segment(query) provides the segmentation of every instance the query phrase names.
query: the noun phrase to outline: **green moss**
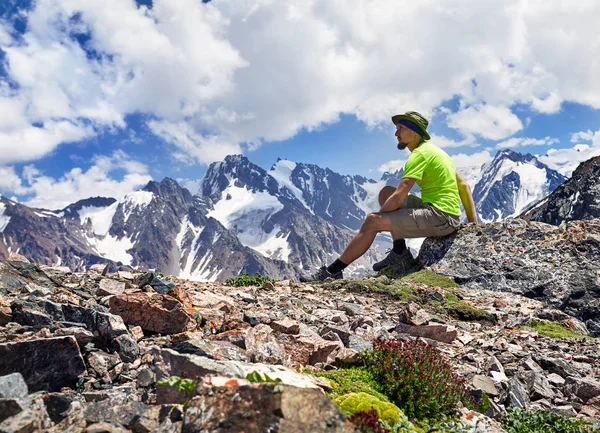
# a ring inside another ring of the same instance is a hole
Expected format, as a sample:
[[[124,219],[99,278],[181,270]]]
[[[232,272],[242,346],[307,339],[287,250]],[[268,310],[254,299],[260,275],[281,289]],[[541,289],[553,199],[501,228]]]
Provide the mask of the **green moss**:
[[[440,275],[430,271],[424,269],[417,272],[410,273],[400,278],[400,281],[406,283],[415,283],[422,284],[434,287],[451,288],[456,288],[461,286],[451,279]]]
[[[537,320],[532,320],[528,326],[522,327],[525,329],[531,329],[536,331],[540,334],[553,338],[580,338],[591,339],[593,338],[576,332],[565,326],[557,323]]]
[[[388,398],[377,390],[377,384],[369,370],[365,367],[352,367],[322,372],[312,372],[313,376],[322,377],[328,379],[331,385],[332,391],[329,397],[334,398],[347,394],[362,392],[373,396],[384,402],[389,402]]]
[[[488,319],[488,314],[485,310],[481,310],[473,307],[460,300],[455,293],[447,291],[444,294],[444,301],[440,307],[442,311],[455,318],[466,321],[475,321]]]
[[[357,393],[351,393],[339,396],[334,399],[334,401],[341,411],[350,416],[357,412],[365,411],[367,412],[373,409],[376,410],[380,419],[389,424],[398,424],[402,421],[407,421],[403,412],[396,406],[389,402],[383,401],[372,395],[362,392]]]

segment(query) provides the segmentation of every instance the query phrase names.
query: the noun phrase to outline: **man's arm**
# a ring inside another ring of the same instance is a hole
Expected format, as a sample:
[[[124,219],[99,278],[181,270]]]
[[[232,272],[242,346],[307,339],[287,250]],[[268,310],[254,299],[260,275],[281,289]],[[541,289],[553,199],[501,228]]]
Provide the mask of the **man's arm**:
[[[477,218],[474,200],[473,199],[471,189],[467,182],[466,182],[458,172],[456,172],[456,177],[458,185],[459,195],[467,216],[469,222],[477,224]]]
[[[390,212],[399,209],[408,197],[409,192],[415,183],[415,179],[409,178],[405,178],[400,181],[400,183],[398,187],[386,201],[381,208],[380,212]]]

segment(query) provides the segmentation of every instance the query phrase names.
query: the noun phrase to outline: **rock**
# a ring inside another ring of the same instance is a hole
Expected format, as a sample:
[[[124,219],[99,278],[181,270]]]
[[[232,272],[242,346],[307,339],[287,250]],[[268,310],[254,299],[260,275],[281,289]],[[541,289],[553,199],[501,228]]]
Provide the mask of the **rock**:
[[[105,276],[108,270],[108,265],[106,264],[95,264],[91,266],[90,266],[88,270],[89,274],[95,274],[101,276]]]
[[[0,357],[3,361],[0,365],[0,375],[5,375],[16,372],[21,373],[31,392],[42,390],[51,391],[58,391],[63,387],[74,387],[79,377],[86,372],[86,369],[75,338],[71,336],[41,339],[10,343],[0,344]]]
[[[565,379],[569,377],[580,377],[579,373],[573,368],[565,361],[561,359],[546,358],[536,357],[536,360],[543,369],[556,374],[560,376]]]
[[[11,306],[13,318],[17,323],[28,326],[33,326],[39,328],[50,326],[53,321],[49,315],[34,309],[30,304],[20,303],[13,303]]]
[[[491,396],[496,396],[499,394],[494,382],[491,378],[485,376],[479,375],[475,375],[472,380],[472,384],[474,388],[482,391]]]
[[[137,325],[146,331],[151,331],[166,334],[173,334],[185,331],[192,320],[191,316],[187,313],[180,302],[168,296],[156,294],[150,296],[143,293],[135,293],[127,295],[119,295],[111,297],[109,303],[111,313],[121,316],[124,322],[129,325]]]
[[[253,362],[262,362],[274,364],[282,363],[284,356],[284,352],[282,348],[278,343],[276,338],[272,334],[272,330],[267,324],[258,324],[247,333],[245,345],[248,355],[250,356]]]
[[[300,327],[298,322],[285,318],[285,319],[274,321],[269,324],[269,325],[274,331],[287,334],[296,335],[300,333]]]
[[[580,398],[583,402],[585,404],[590,400],[600,396],[600,381],[593,379],[589,377],[584,378],[568,377],[566,380],[565,389]]]
[[[174,284],[166,279],[162,279],[158,277],[154,276],[154,278],[148,284],[158,293],[163,295],[168,293],[169,291],[170,290],[176,287],[175,284]]]
[[[90,368],[100,377],[104,376],[118,364],[122,362],[119,356],[115,354],[110,354],[100,351],[95,351],[87,354],[87,361]]]
[[[13,373],[0,377],[0,399],[14,399],[22,402],[25,407],[29,407],[28,394],[28,387],[20,373]]]
[[[366,341],[362,338],[355,335],[350,335],[348,341],[347,348],[354,350],[358,352],[362,352],[372,350],[374,344],[369,341]]]
[[[184,353],[197,355],[207,357],[212,359],[223,360],[250,361],[250,357],[246,352],[246,351],[228,342],[214,342],[197,339],[187,340],[172,345],[173,349],[180,353]]]
[[[201,431],[218,431],[225,428],[229,431],[241,431],[252,432],[275,431],[280,433],[305,432],[354,432],[354,427],[346,422],[346,418],[333,403],[320,391],[312,389],[305,389],[273,384],[262,384],[258,386],[247,385],[210,388],[205,394],[192,399],[185,414],[182,433],[190,433]]]
[[[141,387],[147,387],[156,382],[156,376],[153,370],[149,368],[145,368],[138,374],[137,381],[137,385]]]
[[[97,291],[97,295],[100,296],[119,295],[124,292],[126,287],[126,283],[108,278],[103,278],[100,282]]]
[[[130,335],[124,334],[117,337],[113,340],[111,344],[111,348],[117,352],[122,360],[126,362],[134,362],[139,356],[139,348],[134,339]]]
[[[89,343],[94,339],[93,333],[84,328],[80,327],[68,327],[66,328],[59,328],[54,332],[54,336],[73,336],[77,342],[80,347],[84,346]]]
[[[58,423],[67,417],[72,409],[73,403],[78,400],[74,395],[57,393],[48,393],[44,399],[46,410],[50,418],[54,423]]]
[[[542,301],[551,308],[558,309],[584,322],[592,336],[600,336],[600,315],[598,307],[600,300],[600,281],[596,272],[600,267],[600,220],[566,222],[557,227],[539,222],[528,222],[518,219],[508,219],[500,222],[481,225],[468,225],[451,236],[426,239],[421,248],[418,259],[421,266],[455,280],[466,288],[476,290],[488,289],[493,291],[514,293]]]
[[[509,390],[507,399],[505,405],[508,407],[524,409],[525,410],[529,400],[528,394],[525,385],[516,377],[512,377],[509,382]]]
[[[32,432],[45,431],[50,427],[51,423],[43,403],[39,400],[35,400],[29,408],[19,413],[0,422],[0,433],[27,433]]]
[[[409,328],[406,332],[410,335],[417,337],[427,338],[433,340],[438,341],[449,344],[453,342],[457,337],[458,333],[456,329],[450,331],[446,325],[425,325],[423,326],[413,326]]]
[[[130,331],[136,342],[137,342],[141,341],[144,337],[143,331],[141,327],[139,326],[134,326],[130,328]]]
[[[28,389],[23,377],[18,372],[0,377],[0,423],[6,419],[15,415],[29,408]]]
[[[565,384],[565,379],[564,379],[560,376],[558,374],[552,373],[547,376],[547,381],[551,384],[559,387]]]
[[[128,433],[128,430],[118,425],[113,424],[108,422],[97,422],[99,423],[94,423],[90,425],[86,428],[85,433]]]
[[[402,323],[417,326],[426,325],[431,319],[430,315],[424,310],[414,303],[406,303],[400,306],[399,319]]]
[[[245,311],[243,315],[243,321],[249,324],[253,327],[262,324],[270,324],[272,320],[270,316],[267,313],[259,311]]]

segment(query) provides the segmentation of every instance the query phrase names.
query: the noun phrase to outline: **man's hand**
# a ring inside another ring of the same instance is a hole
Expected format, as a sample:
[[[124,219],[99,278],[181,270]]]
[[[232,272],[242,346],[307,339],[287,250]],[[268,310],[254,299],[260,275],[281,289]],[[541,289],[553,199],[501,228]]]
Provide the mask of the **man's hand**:
[[[456,176],[460,198],[466,213],[468,222],[478,224],[474,200],[473,199],[471,189],[467,182],[466,182],[458,172],[456,172]]]
[[[381,208],[380,212],[390,212],[394,211],[398,209],[403,205],[406,200],[411,189],[415,183],[415,179],[405,178],[401,180],[399,185],[395,192],[388,198]]]

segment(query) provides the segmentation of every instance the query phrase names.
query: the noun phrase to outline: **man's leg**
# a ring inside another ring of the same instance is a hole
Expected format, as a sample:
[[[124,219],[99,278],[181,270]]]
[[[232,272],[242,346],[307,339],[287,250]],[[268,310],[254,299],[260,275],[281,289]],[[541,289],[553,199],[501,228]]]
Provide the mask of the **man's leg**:
[[[389,231],[390,233],[392,229],[390,216],[385,213],[374,213],[367,216],[360,230],[351,241],[340,256],[339,260],[348,265],[363,255],[371,246],[378,232]]]
[[[365,253],[372,244],[376,236],[379,232],[392,230],[391,219],[387,213],[374,213],[368,215],[360,229],[344,250],[340,257],[327,267],[323,267],[314,274],[309,277],[301,277],[300,280],[306,282],[323,280],[327,278],[342,278],[342,271],[350,264]]]

